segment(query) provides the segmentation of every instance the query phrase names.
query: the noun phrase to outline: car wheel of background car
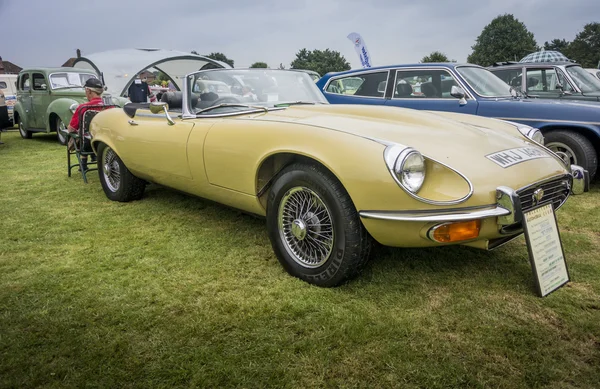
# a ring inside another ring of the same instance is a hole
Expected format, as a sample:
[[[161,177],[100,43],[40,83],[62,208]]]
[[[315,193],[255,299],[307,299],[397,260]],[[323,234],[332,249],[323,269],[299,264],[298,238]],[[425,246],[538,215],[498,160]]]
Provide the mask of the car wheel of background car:
[[[145,188],[145,182],[132,174],[127,168],[115,152],[107,145],[101,143],[98,147],[98,153],[99,157],[98,164],[98,169],[100,181],[106,196],[113,201],[126,202],[133,200],[138,200],[142,198]]]
[[[58,117],[56,118],[55,127],[57,132],[57,136],[58,140],[61,145],[66,145],[67,142],[67,138],[65,134],[66,130],[66,127],[62,120]]]
[[[584,136],[576,132],[563,130],[556,130],[544,134],[545,140],[545,146],[555,152],[565,153],[569,158],[571,164],[575,164],[581,166],[589,172],[591,179],[595,177],[598,163],[597,154],[591,142]]]
[[[267,226],[270,240],[277,258],[288,273],[312,284],[324,287],[336,286],[358,274],[368,260],[372,239],[362,224],[352,201],[341,183],[325,169],[310,164],[296,163],[284,168],[276,179],[270,192],[267,207]]]
[[[25,139],[31,139],[32,137],[32,132],[26,130],[24,126],[23,122],[20,118],[19,123],[19,132],[22,138]]]

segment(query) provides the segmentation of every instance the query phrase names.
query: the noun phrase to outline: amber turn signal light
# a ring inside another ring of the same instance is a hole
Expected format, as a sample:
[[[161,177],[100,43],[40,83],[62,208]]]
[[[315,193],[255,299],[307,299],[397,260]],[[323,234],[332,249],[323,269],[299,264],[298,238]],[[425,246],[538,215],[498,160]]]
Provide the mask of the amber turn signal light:
[[[435,227],[430,231],[429,235],[432,240],[443,243],[457,242],[477,238],[479,235],[481,224],[481,220],[472,220],[470,221],[446,223]]]

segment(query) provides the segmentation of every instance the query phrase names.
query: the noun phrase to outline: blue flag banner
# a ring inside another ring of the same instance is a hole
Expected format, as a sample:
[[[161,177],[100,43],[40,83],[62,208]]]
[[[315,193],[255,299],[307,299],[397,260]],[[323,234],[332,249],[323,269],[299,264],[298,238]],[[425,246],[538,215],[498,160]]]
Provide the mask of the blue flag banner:
[[[363,68],[369,68],[372,66],[371,59],[370,55],[364,42],[360,34],[353,32],[346,37],[354,43],[355,50],[359,57]]]

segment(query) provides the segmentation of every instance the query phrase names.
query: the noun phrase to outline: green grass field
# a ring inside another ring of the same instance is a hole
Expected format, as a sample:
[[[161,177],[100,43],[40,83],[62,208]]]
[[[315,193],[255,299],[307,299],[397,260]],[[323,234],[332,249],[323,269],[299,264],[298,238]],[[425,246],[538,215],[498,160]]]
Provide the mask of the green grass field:
[[[556,213],[572,282],[543,299],[537,296],[523,236],[491,253],[463,247],[432,249],[394,249],[377,247],[363,275],[349,283],[334,289],[317,288],[286,274],[272,252],[263,221],[206,201],[151,185],[143,200],[125,204],[107,200],[95,171],[86,185],[78,174],[67,177],[65,148],[55,141],[55,134],[39,135],[24,141],[16,131],[2,133],[0,151],[0,388],[188,388],[192,387],[289,388],[329,387],[334,388],[490,388],[600,388],[600,186],[596,183],[589,193],[573,197]]]

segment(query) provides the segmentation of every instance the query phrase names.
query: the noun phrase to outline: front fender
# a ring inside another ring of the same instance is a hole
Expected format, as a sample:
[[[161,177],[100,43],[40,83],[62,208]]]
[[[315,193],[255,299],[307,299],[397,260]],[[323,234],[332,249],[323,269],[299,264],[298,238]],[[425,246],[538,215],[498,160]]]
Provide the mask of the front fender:
[[[16,115],[20,118],[23,123],[25,128],[28,128],[28,124],[27,115],[25,112],[25,108],[23,107],[22,103],[18,101],[15,105],[14,107],[13,114],[13,119],[15,114]],[[16,122],[15,120],[15,124],[19,124]]]
[[[46,131],[49,132],[51,131],[51,124],[50,119],[52,114],[56,114],[62,121],[67,127],[70,122],[73,114],[70,109],[71,104],[80,104],[76,100],[68,98],[59,98],[61,99],[54,100],[48,107],[46,111]]]

